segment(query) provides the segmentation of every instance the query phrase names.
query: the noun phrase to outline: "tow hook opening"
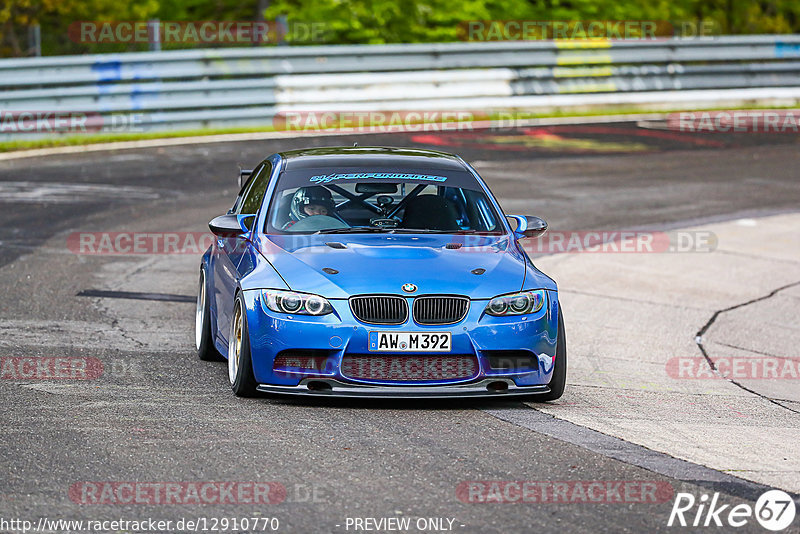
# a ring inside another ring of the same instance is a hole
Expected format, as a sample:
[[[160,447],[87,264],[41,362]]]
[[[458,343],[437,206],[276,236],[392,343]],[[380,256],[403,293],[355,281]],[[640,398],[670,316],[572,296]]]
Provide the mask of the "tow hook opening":
[[[328,382],[320,381],[311,381],[306,384],[309,391],[332,391],[332,386]]]
[[[486,386],[488,391],[493,392],[503,392],[508,390],[508,383],[503,381],[495,381],[491,382]]]

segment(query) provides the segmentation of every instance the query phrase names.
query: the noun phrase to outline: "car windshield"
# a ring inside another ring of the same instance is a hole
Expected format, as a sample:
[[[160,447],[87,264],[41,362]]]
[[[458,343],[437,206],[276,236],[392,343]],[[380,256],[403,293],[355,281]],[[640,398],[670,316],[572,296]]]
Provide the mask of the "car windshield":
[[[377,232],[398,233],[503,233],[504,229],[492,204],[474,177],[468,172],[437,171],[397,172],[388,171],[326,172],[321,169],[304,169],[295,171],[286,171],[281,174],[271,201],[265,231],[272,234],[357,233]]]

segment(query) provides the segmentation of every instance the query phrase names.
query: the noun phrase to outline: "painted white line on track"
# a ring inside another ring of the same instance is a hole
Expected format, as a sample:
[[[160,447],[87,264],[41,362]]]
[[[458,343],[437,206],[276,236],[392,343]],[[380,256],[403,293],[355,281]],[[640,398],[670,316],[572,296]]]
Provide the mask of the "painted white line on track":
[[[482,409],[485,413],[524,428],[582,447],[598,454],[672,478],[714,488],[750,500],[754,500],[770,487],[742,479],[717,470],[671,456],[555,417],[537,410],[524,407],[511,408]]]
[[[20,181],[0,182],[0,202],[31,203],[70,203],[103,199],[148,200],[160,198],[160,194],[150,188],[131,186],[120,186],[108,184],[82,184]]]

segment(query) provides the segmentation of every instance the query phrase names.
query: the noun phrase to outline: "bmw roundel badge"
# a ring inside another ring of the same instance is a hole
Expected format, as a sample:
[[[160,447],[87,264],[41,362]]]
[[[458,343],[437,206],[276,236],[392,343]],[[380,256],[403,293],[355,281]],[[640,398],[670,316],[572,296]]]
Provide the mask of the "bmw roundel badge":
[[[402,289],[402,290],[407,293],[412,293],[416,291],[417,290],[417,286],[413,284],[409,283],[403,284]]]

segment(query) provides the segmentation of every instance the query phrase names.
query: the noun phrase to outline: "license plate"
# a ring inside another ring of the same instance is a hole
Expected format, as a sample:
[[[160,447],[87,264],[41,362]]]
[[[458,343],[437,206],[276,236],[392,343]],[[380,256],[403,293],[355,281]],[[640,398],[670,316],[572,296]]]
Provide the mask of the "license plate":
[[[408,332],[389,332],[371,331],[369,334],[369,350],[373,352],[450,352],[451,348],[451,333],[447,332],[426,332],[422,333]]]

